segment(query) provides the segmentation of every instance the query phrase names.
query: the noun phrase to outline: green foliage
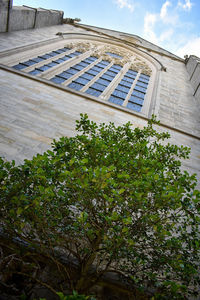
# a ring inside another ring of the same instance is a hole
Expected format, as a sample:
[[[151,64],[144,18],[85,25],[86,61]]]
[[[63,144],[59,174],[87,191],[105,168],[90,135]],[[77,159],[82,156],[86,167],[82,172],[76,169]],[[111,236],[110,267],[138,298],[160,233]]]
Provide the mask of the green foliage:
[[[59,292],[57,293],[60,299],[61,300],[95,300],[95,298],[88,296],[80,295],[75,291],[73,291],[73,295],[70,295],[66,296],[61,292]]]
[[[30,160],[25,160],[23,165],[17,166],[12,163],[0,161],[1,224],[5,233],[12,237],[18,236],[43,253],[57,249],[66,253],[80,264],[79,275],[75,282],[74,289],[83,294],[107,272],[120,273],[127,281],[131,278],[132,283],[140,289],[151,291],[153,298],[170,299],[182,299],[196,293],[199,278],[198,263],[200,253],[199,244],[198,228],[200,221],[199,207],[200,192],[195,189],[196,183],[195,175],[190,176],[187,172],[181,170],[181,160],[189,157],[189,148],[172,145],[165,141],[170,137],[168,133],[159,133],[154,128],[155,118],[149,121],[148,126],[142,129],[136,128],[132,130],[130,123],[117,127],[112,123],[99,125],[89,120],[86,115],[81,115],[81,119],[77,123],[76,129],[80,133],[72,138],[64,137],[53,143],[52,150],[37,156]],[[66,271],[68,281],[73,280]]]

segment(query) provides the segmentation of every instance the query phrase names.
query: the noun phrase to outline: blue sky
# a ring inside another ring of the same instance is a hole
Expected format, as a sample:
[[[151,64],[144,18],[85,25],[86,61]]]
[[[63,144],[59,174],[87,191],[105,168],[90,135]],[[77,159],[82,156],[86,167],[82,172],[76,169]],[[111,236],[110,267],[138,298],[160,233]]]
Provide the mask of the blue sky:
[[[39,7],[56,9],[64,11],[64,16],[73,18],[77,17],[81,19],[81,23],[120,31],[138,35],[182,57],[186,54],[194,54],[200,57],[200,0],[114,0],[61,0],[57,1],[53,0],[13,0],[14,5],[26,5],[34,7]]]

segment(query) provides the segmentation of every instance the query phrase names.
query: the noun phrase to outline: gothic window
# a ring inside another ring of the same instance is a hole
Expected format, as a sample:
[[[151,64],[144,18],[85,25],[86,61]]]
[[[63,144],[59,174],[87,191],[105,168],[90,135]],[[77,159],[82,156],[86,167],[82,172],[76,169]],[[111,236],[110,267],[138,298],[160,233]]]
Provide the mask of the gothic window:
[[[134,111],[141,112],[145,101],[145,97],[148,92],[149,80],[150,80],[151,70],[140,58],[127,51],[120,51],[116,48],[111,46],[93,45],[88,43],[79,43],[67,45],[65,47],[53,50],[47,53],[43,53],[37,56],[14,65],[13,68],[23,71],[35,76],[45,78],[57,84],[61,84],[76,91],[79,91],[98,98],[98,99],[122,106]]]
[[[69,48],[65,47],[61,49],[58,49],[49,53],[47,53],[41,56],[36,57],[22,63],[20,63],[16,65],[15,65],[12,67],[18,70],[21,70],[28,67],[38,63],[42,61],[46,60],[52,57],[56,56],[69,50],[71,49]]]

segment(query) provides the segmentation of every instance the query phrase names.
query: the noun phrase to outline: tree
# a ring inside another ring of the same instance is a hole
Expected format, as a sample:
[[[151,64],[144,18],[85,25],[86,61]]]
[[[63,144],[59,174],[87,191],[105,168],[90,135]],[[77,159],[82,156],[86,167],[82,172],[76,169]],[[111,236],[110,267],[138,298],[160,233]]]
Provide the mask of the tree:
[[[17,166],[12,163],[1,161],[1,203],[1,223],[4,233],[11,239],[18,237],[20,241],[25,241],[29,246],[26,251],[31,257],[30,247],[51,258],[61,272],[68,287],[81,293],[88,293],[92,285],[97,284],[106,273],[116,273],[138,288],[147,291],[156,298],[167,299],[187,299],[190,295],[197,294],[199,277],[198,271],[200,254],[198,230],[200,218],[200,192],[195,189],[196,183],[195,175],[190,176],[187,172],[181,170],[181,160],[189,157],[190,149],[169,144],[165,141],[170,137],[168,133],[159,133],[154,128],[157,122],[154,116],[143,129],[136,128],[133,130],[130,123],[117,127],[112,123],[99,125],[89,120],[87,115],[81,115],[81,119],[77,122],[76,129],[79,133],[74,137],[63,137],[58,141],[54,140],[51,151],[38,155],[31,160],[25,160],[23,165]],[[62,253],[75,263],[78,271],[71,274],[58,258],[58,253]]]

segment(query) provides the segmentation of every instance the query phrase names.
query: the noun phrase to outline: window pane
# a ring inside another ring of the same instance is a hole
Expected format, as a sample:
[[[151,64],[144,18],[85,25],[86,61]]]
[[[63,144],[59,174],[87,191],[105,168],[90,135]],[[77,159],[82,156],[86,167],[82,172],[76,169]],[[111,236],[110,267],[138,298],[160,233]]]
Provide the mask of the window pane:
[[[92,88],[90,88],[85,92],[88,94],[90,94],[97,97],[101,94],[101,91],[98,91]]]
[[[13,66],[13,68],[18,69],[16,70],[20,70],[26,68],[27,66],[21,63],[18,64]]]
[[[123,85],[119,84],[116,89],[121,91],[127,93],[129,92],[130,88]]]
[[[109,52],[107,52],[105,53],[113,57],[118,58],[123,58],[123,57],[117,54]]]
[[[37,69],[34,70],[30,72],[29,73],[29,74],[36,75],[41,73],[43,71],[41,71]]]
[[[93,69],[93,68],[90,69],[86,72],[95,76],[99,73],[98,72],[94,70]]]
[[[107,80],[111,82],[113,79],[114,78],[110,76],[105,73],[100,77]]]
[[[129,88],[132,86],[132,82],[128,82],[123,79],[122,79],[120,83],[121,84]]]
[[[106,80],[101,77],[96,81],[96,82],[101,84],[107,86],[110,84],[110,81]]]
[[[142,107],[136,104],[130,103],[130,101],[127,105],[127,108],[134,110],[138,112],[140,112]]]
[[[52,67],[58,66],[58,63],[54,62],[50,62],[52,63],[47,64],[47,66]]]
[[[87,79],[90,80],[94,78],[94,75],[88,74],[87,72],[82,75],[80,76]]]
[[[113,95],[121,98],[124,99],[126,98],[127,93],[122,92],[116,89],[112,94]]]
[[[44,59],[40,57],[38,57],[30,59],[34,61],[37,63],[39,63],[39,62],[44,60]]]
[[[143,102],[144,100],[135,96],[131,96],[129,100],[129,102],[134,103],[141,105],[143,105]]]
[[[95,83],[90,87],[93,88],[102,92],[103,91],[105,90],[106,86],[102,85],[98,83]]]
[[[75,82],[80,83],[83,85],[85,85],[90,81],[86,79],[81,76],[82,77],[77,78],[75,81]]]
[[[146,92],[146,88],[139,86],[136,84],[135,88],[133,89],[141,92],[145,92],[144,93]]]
[[[69,79],[72,75],[72,74],[65,72],[63,72],[55,76],[58,76],[64,78],[64,80],[65,80]]]
[[[51,56],[47,54],[39,56],[38,57],[40,58],[47,59],[51,58]]]
[[[133,91],[131,96],[136,96],[141,98],[144,99],[145,94],[141,92],[134,90]]]
[[[74,82],[71,83],[67,86],[69,87],[76,90],[80,90],[84,85]]]
[[[36,62],[32,60],[29,60],[22,63],[26,65],[26,66],[30,66],[36,64]]]
[[[55,76],[55,77],[51,79],[51,81],[57,83],[61,83],[65,81],[65,79],[57,76]]]
[[[111,94],[111,96],[108,101],[116,104],[121,105],[123,104],[124,100],[113,96]]]
[[[147,88],[148,83],[145,83],[138,80],[137,83],[137,85],[141,86],[145,88]]]
[[[50,67],[47,65],[43,65],[45,66],[42,66],[36,69],[43,71],[41,72],[48,70]]]

